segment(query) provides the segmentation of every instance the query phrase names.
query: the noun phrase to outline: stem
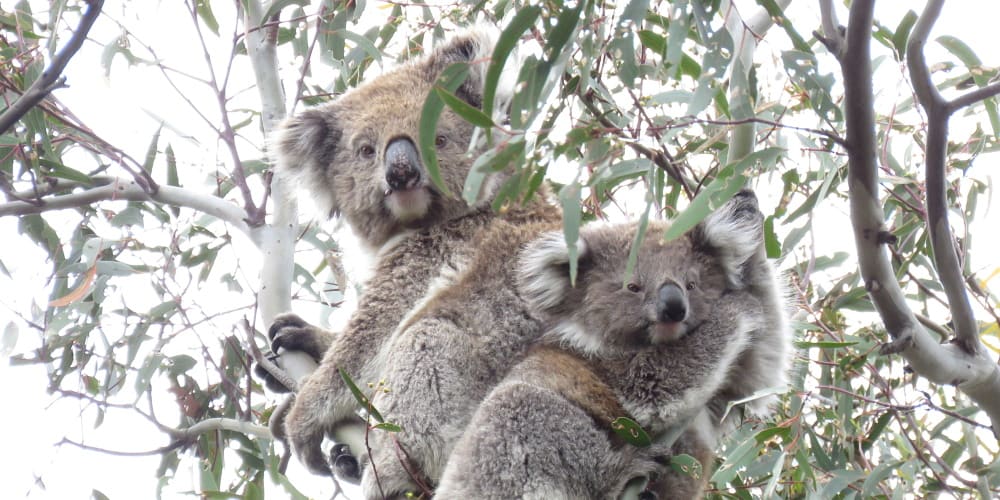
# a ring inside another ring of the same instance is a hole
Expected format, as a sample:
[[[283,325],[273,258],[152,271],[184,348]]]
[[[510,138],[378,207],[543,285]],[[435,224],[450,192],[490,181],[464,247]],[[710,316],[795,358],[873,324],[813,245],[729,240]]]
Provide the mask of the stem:
[[[64,86],[66,78],[60,76],[70,60],[82,46],[90,30],[100,13],[105,0],[86,0],[87,8],[82,17],[77,29],[73,34],[66,46],[58,52],[48,68],[46,68],[38,79],[34,81],[27,91],[4,112],[0,116],[0,134],[6,133],[16,122],[55,89]]]

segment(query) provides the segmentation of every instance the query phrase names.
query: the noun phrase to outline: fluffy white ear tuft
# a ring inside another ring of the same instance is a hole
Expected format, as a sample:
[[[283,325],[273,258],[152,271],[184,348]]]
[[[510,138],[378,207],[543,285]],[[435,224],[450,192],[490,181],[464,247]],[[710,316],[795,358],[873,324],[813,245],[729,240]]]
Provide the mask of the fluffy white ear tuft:
[[[742,287],[742,274],[744,264],[760,250],[763,244],[763,216],[758,207],[756,196],[751,191],[745,190],[739,193],[731,200],[714,212],[708,215],[698,228],[703,244],[713,249],[726,271],[730,284],[737,287]]]
[[[520,254],[518,283],[521,294],[533,311],[542,312],[558,307],[562,302],[571,286],[568,273],[569,251],[563,231],[550,231],[530,243]],[[581,239],[577,242],[578,259],[582,259],[588,251],[585,241]]]
[[[308,190],[315,200],[318,209],[328,216],[334,216],[338,211],[338,205],[331,190],[323,188],[328,185],[323,176],[324,170],[329,167],[342,132],[336,125],[333,109],[331,104],[306,110],[285,120],[276,131],[270,143],[270,150],[274,152],[275,172],[290,184]]]
[[[483,23],[479,23],[450,37],[435,49],[427,60],[434,67],[433,74],[438,74],[452,64],[458,62],[465,62],[470,64],[469,76],[463,85],[456,91],[456,95],[472,105],[481,108],[487,72],[493,63],[493,54],[500,32],[494,27]],[[520,52],[516,46],[507,57],[501,70],[494,97],[493,108],[495,114],[494,119],[501,119],[505,114],[513,94],[518,72],[521,66]]]

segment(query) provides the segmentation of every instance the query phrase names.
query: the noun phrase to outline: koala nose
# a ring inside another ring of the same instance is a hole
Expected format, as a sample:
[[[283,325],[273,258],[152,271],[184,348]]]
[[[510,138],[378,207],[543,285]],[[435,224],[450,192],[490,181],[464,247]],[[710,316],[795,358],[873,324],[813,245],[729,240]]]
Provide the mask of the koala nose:
[[[411,189],[417,186],[422,177],[420,158],[415,146],[409,138],[396,138],[389,142],[385,151],[386,180],[391,190],[400,191]]]
[[[683,321],[686,317],[688,306],[686,295],[682,289],[677,284],[671,283],[666,283],[659,288],[658,293],[656,307],[658,321],[665,322],[678,322]]]

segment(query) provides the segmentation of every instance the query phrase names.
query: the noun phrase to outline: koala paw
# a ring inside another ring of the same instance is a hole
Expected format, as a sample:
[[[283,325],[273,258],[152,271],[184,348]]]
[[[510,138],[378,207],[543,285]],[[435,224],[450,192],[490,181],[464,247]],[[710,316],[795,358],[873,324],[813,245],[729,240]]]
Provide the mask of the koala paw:
[[[361,478],[361,469],[357,458],[353,455],[349,446],[345,444],[337,444],[332,447],[330,454],[330,462],[333,466],[335,476],[354,484],[358,483]]]
[[[314,474],[328,476],[332,474],[327,454],[323,452],[322,445],[325,435],[325,429],[321,422],[315,419],[314,408],[303,402],[303,398],[299,397],[286,418],[285,423],[285,430],[294,451],[300,462],[306,466],[308,470]]]
[[[304,352],[312,357],[318,364],[322,359],[329,344],[324,331],[308,323],[298,316],[292,313],[285,313],[276,317],[268,332],[268,336],[271,340],[271,348],[273,352],[278,352],[279,348],[287,350]]]

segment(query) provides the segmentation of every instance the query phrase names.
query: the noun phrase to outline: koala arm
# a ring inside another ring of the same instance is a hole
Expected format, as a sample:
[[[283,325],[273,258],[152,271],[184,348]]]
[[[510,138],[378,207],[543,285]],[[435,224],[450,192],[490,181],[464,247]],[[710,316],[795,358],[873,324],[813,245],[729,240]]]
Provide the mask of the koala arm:
[[[306,379],[286,420],[286,429],[294,450],[311,471],[320,474],[330,474],[326,456],[321,449],[323,437],[344,422],[355,423],[358,404],[340,377],[339,370],[343,369],[360,385],[378,378],[381,369],[380,352],[399,324],[433,287],[433,283],[445,270],[456,267],[462,257],[466,243],[483,223],[487,213],[402,238],[378,257],[372,279],[368,283],[358,305],[345,330],[333,338],[317,370]]]

